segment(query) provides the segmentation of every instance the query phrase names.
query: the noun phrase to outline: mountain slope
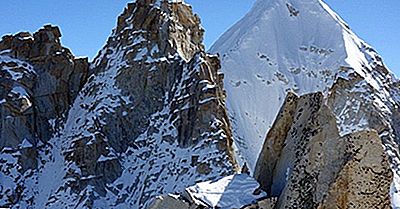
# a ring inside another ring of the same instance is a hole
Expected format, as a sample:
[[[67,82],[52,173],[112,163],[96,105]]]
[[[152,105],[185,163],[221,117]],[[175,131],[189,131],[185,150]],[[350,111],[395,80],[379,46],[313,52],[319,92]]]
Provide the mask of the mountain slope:
[[[293,168],[302,167],[299,163],[304,159],[309,163],[320,163],[309,156],[298,157],[297,153],[307,153],[308,151],[293,149],[281,155],[268,153],[269,157],[263,152],[260,157],[260,152],[263,148],[271,152],[274,141],[279,139],[286,143],[284,133],[279,131],[272,138],[270,130],[276,118],[288,92],[292,92],[301,95],[316,92],[322,92],[326,103],[332,111],[339,136],[346,137],[365,131],[375,131],[379,137],[370,140],[379,140],[385,150],[393,176],[389,178],[392,182],[390,191],[393,207],[398,207],[399,145],[400,139],[398,122],[399,118],[399,94],[398,81],[386,67],[378,53],[354,34],[346,23],[342,20],[322,0],[306,0],[302,1],[290,0],[259,0],[248,14],[228,31],[216,42],[210,51],[220,54],[222,61],[222,71],[226,74],[225,85],[228,94],[227,105],[234,132],[234,138],[238,156],[249,164],[254,171],[258,159],[256,174],[258,180],[273,179],[277,186],[267,185],[267,191],[276,189],[270,196],[288,195],[291,200],[301,200],[294,194],[280,193],[284,191],[290,191],[296,189],[306,189],[297,184],[291,185],[289,180],[299,178]],[[262,164],[271,161],[271,157],[279,159],[277,164],[267,167]],[[291,206],[295,205],[281,199],[279,204]],[[267,174],[261,170],[272,169],[275,173]],[[300,172],[301,177],[311,170]],[[291,137],[300,137],[296,131]],[[291,127],[290,121],[281,120]],[[389,187],[384,187],[389,194]],[[264,144],[265,135],[269,132]],[[309,123],[313,123],[311,118]]]
[[[222,63],[222,71],[226,74],[225,85],[228,95],[227,104],[233,127],[235,141],[241,156],[254,169],[257,158],[263,144],[265,135],[270,128],[283,102],[287,92],[294,92],[301,95],[307,93],[321,91],[326,93],[338,77],[345,77],[349,74],[354,73],[358,75],[376,90],[382,92],[383,100],[388,100],[392,93],[385,87],[396,82],[393,75],[386,69],[380,57],[372,48],[353,33],[344,21],[339,18],[325,3],[319,0],[306,0],[302,1],[290,0],[258,0],[248,14],[221,37],[210,50],[221,55]],[[349,131],[341,128],[341,135]]]
[[[399,85],[376,52],[356,36],[342,20],[320,0],[258,0],[251,12],[224,35],[211,50],[221,54],[223,75],[219,58],[204,51],[203,33],[198,16],[194,15],[190,6],[178,0],[138,0],[129,4],[118,18],[117,25],[103,48],[90,66],[86,59],[76,58],[60,42],[61,33],[57,27],[46,26],[33,35],[25,33],[4,37],[0,44],[0,207],[23,208],[178,208],[202,208],[206,207],[237,208],[350,208],[354,207],[373,208],[400,208],[399,148],[400,138]],[[243,162],[242,174],[238,174],[237,156]],[[248,169],[244,162],[248,164],[258,183],[248,175]],[[228,111],[224,101],[228,97]]]
[[[179,194],[171,194],[160,196],[153,200],[148,209],[190,209],[213,208],[229,209],[236,208],[242,208],[255,202],[259,199],[265,197],[266,193],[260,190],[258,182],[247,174],[236,174],[221,178],[215,181],[202,182],[190,187],[189,187]]]
[[[90,67],[91,75],[72,105],[64,122],[57,127],[58,132],[51,138],[46,152],[41,157],[51,159],[40,164],[40,169],[33,176],[37,184],[27,189],[27,194],[33,194],[33,208],[144,208],[153,197],[166,193],[179,191],[199,181],[213,180],[221,176],[233,174],[237,166],[232,153],[231,130],[224,103],[223,76],[218,70],[220,66],[218,58],[205,53],[202,43],[203,31],[200,27],[199,18],[193,14],[190,7],[185,3],[153,0],[139,0],[134,3],[130,3],[118,19],[117,25],[106,44]],[[24,207],[27,203],[25,199],[18,203]]]
[[[56,125],[61,123],[70,106],[85,82],[89,71],[87,58],[77,58],[66,48],[62,46],[60,40],[61,34],[59,28],[47,25],[33,34],[22,32],[12,36],[4,36],[0,42],[0,163],[0,207],[18,206],[22,199],[31,205],[35,194],[26,194],[27,190],[34,186],[36,182],[34,176],[37,171],[41,169],[41,163],[52,161],[41,154],[52,147],[47,143],[56,131]]]

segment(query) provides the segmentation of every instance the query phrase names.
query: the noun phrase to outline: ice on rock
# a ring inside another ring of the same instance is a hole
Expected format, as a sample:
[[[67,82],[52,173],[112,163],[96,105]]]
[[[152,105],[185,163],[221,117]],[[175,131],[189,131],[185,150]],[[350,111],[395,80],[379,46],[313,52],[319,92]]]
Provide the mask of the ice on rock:
[[[27,139],[25,138],[21,144],[20,143],[20,148],[32,148],[33,146],[31,142]]]

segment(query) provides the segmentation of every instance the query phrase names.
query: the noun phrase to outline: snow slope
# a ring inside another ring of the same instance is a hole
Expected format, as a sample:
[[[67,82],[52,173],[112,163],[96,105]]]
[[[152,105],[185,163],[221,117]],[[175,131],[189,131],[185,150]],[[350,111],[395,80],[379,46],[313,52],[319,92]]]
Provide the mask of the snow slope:
[[[267,194],[261,190],[259,194],[254,194],[254,191],[259,187],[259,183],[254,179],[246,174],[235,174],[223,178],[216,181],[212,181],[202,182],[195,185],[186,189],[193,197],[202,201],[211,207],[214,208],[228,209],[233,208],[240,208],[244,206],[255,202],[259,199],[265,197]]]
[[[382,91],[382,95],[388,97],[389,93],[383,89],[385,79],[392,79],[393,75],[389,73],[386,78],[376,76],[374,70],[377,64],[384,66],[378,54],[369,46],[352,32],[347,24],[321,0],[258,0],[250,12],[222,36],[211,49],[211,52],[220,54],[222,61],[222,70],[225,74],[225,87],[228,93],[227,104],[232,122],[238,155],[253,169],[266,135],[272,124],[283,102],[288,91],[302,94],[320,91],[327,92],[337,77],[346,77],[353,72],[361,76],[370,85],[377,90]],[[346,127],[339,127],[343,135],[349,131]]]

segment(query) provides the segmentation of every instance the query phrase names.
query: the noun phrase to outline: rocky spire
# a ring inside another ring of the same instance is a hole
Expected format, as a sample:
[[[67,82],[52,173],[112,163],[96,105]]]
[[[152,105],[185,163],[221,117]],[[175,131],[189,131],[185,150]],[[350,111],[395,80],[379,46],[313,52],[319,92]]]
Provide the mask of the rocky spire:
[[[225,95],[223,84],[223,74],[219,71],[220,65],[218,57],[206,53],[202,44],[203,33],[198,16],[194,15],[190,6],[181,2],[146,0],[139,0],[129,4],[118,18],[117,25],[112,34],[91,65],[91,75],[75,100],[62,127],[50,141],[51,147],[46,156],[54,160],[43,161],[41,172],[34,175],[40,188],[46,183],[47,173],[54,173],[55,182],[38,191],[31,187],[25,196],[33,197],[34,207],[62,208],[66,207],[81,208],[103,206],[129,208],[144,208],[153,197],[166,193],[179,191],[199,181],[213,180],[233,173],[238,169],[233,154],[230,124],[225,107]]]

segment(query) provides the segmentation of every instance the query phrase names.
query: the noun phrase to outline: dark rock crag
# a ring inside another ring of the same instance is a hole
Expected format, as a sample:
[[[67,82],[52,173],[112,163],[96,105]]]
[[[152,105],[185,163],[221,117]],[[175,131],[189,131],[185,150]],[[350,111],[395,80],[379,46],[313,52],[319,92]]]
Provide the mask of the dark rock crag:
[[[37,168],[40,160],[38,154],[39,150],[47,146],[48,141],[56,131],[55,126],[67,113],[71,104],[86,81],[89,70],[88,58],[77,58],[66,48],[62,46],[60,41],[61,35],[59,28],[48,25],[33,34],[23,32],[13,35],[4,36],[0,42],[0,149],[2,165],[0,170],[4,183],[0,187],[0,205],[8,207],[19,202],[25,188],[24,179],[20,175],[30,176]],[[6,177],[11,179],[10,184],[6,183]]]

